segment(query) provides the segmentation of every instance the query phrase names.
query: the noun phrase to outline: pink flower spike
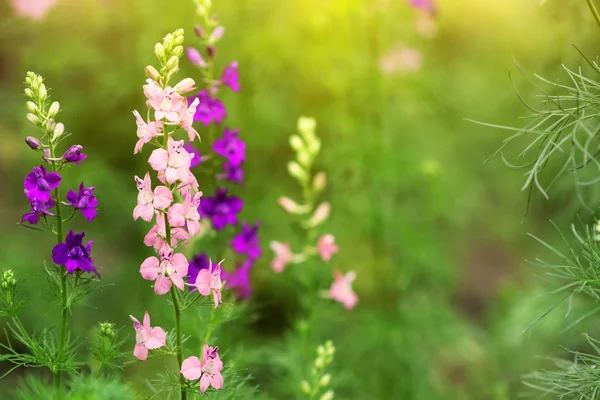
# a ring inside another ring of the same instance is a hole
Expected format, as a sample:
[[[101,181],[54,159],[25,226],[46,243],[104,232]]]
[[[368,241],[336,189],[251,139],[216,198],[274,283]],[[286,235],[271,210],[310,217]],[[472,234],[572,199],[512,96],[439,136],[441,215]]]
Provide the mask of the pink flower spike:
[[[181,367],[180,372],[186,379],[190,380],[194,380],[199,379],[202,373],[201,366],[201,362],[199,358],[195,356],[191,356],[183,361]]]
[[[275,259],[272,261],[271,266],[274,271],[278,273],[282,272],[287,264],[292,260],[293,256],[290,245],[289,243],[283,243],[276,241],[272,241],[270,244],[270,248],[274,251],[275,255]]]
[[[134,219],[141,218],[146,221],[150,222],[156,210],[163,210],[169,207],[173,201],[173,197],[171,192],[166,186],[158,186],[152,193],[150,173],[146,173],[143,181],[139,177],[135,176],[136,185],[139,191],[138,196],[138,204],[134,209],[133,215]]]
[[[135,154],[141,151],[143,147],[143,145],[151,141],[154,137],[163,135],[162,134],[163,127],[160,121],[146,123],[146,122],[141,116],[138,111],[132,111],[136,119],[137,129],[137,135],[139,139],[136,144],[134,150],[134,154]]]
[[[351,271],[344,275],[340,271],[335,271],[334,274],[335,280],[332,284],[329,291],[329,296],[334,300],[343,303],[347,310],[351,310],[355,306],[358,301],[358,296],[352,291],[352,282],[355,280],[356,276],[355,272]]]
[[[173,250],[166,242],[160,250],[160,261],[156,256],[148,257],[142,264],[140,268],[140,272],[143,278],[147,280],[155,280],[154,290],[155,294],[160,295],[166,294],[171,289],[172,283],[181,290],[184,290],[185,285],[183,279],[187,275],[188,269],[188,262],[184,255],[180,253],[174,254]]]
[[[141,361],[146,361],[148,354],[148,350],[157,349],[166,345],[166,333],[162,328],[158,327],[151,328],[150,323],[150,318],[148,312],[146,312],[142,324],[134,317],[130,315],[130,317],[134,324],[134,328],[136,331],[136,344],[134,348],[134,356]]]
[[[219,303],[222,303],[221,292],[222,284],[220,276],[221,274],[221,265],[224,260],[218,263],[214,269],[213,268],[212,260],[209,260],[209,268],[200,270],[193,286],[197,289],[200,294],[207,297],[212,291],[215,308],[217,308]]]
[[[325,234],[327,235],[323,235],[318,239],[317,246],[318,251],[322,259],[326,262],[330,261],[332,255],[338,252],[338,247],[335,243],[335,239],[333,235],[329,234]]]

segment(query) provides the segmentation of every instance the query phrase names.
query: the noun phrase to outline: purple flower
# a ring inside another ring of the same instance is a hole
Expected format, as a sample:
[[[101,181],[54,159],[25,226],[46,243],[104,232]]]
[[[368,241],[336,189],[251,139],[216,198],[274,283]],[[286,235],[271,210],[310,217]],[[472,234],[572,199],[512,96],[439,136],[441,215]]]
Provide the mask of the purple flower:
[[[81,153],[82,149],[84,148],[80,145],[73,145],[64,153],[63,157],[64,163],[74,162],[78,167],[82,161],[86,159],[86,155]]]
[[[219,124],[226,116],[226,110],[224,104],[219,100],[210,96],[208,90],[203,90],[188,99],[188,104],[190,104],[197,98],[200,100],[193,118],[194,122],[201,121],[206,127],[212,122]]]
[[[247,298],[251,295],[252,289],[250,279],[250,273],[252,266],[252,261],[248,259],[240,266],[236,270],[232,272],[227,271],[223,270],[221,273],[221,279],[225,281],[225,287],[236,290],[237,298]]]
[[[199,150],[194,147],[193,146],[191,142],[184,146],[184,148],[188,153],[193,155],[193,157],[191,161],[190,168],[193,168],[201,163],[201,155]]]
[[[229,87],[235,92],[240,90],[239,80],[238,63],[239,62],[235,61],[225,68],[221,77],[221,83]]]
[[[243,201],[239,197],[233,196],[227,196],[227,188],[219,188],[214,197],[202,197],[198,210],[201,216],[211,218],[213,227],[216,230],[221,230],[228,224],[237,225],[237,214],[243,209]]]
[[[409,0],[410,5],[415,8],[420,9],[430,14],[435,14],[436,10],[436,8],[434,4],[434,0]]]
[[[213,144],[213,150],[218,154],[224,157],[234,166],[239,166],[245,159],[245,155],[246,145],[238,135],[239,133],[239,129],[231,130],[229,128],[225,128],[222,138],[216,140]]]
[[[29,201],[38,200],[42,202],[47,202],[50,198],[50,191],[58,187],[62,177],[56,172],[47,173],[45,167],[43,166],[33,168],[33,171],[28,174],[24,181],[24,191]]]
[[[244,173],[243,169],[241,165],[236,166],[228,161],[226,161],[223,166],[225,172],[217,175],[217,179],[224,179],[238,184],[243,185]]]
[[[234,251],[240,254],[247,254],[250,260],[253,261],[262,255],[258,235],[258,231],[260,224],[260,222],[255,223],[252,227],[245,222],[242,222],[242,232],[235,236],[232,241],[231,245]]]
[[[187,283],[191,285],[194,285],[199,272],[204,269],[209,269],[209,259],[206,253],[202,253],[194,256],[189,262],[188,267],[188,275],[187,273],[188,278]],[[191,286],[189,290],[197,290],[195,286]]]
[[[90,255],[93,241],[90,241],[83,247],[82,240],[86,233],[75,234],[72,230],[67,233],[65,242],[57,244],[52,251],[52,258],[55,264],[60,265],[64,265],[69,273],[73,274],[77,268],[85,272],[92,272],[99,276]]]
[[[55,203],[54,201],[50,199],[46,202],[42,202],[42,201],[35,199],[30,202],[32,211],[33,212],[24,214],[21,219],[21,222],[27,222],[32,225],[36,225],[42,215],[43,214],[54,215],[47,211],[53,207],[54,207]]]
[[[66,197],[69,204],[75,208],[80,210],[85,218],[91,223],[96,216],[97,212],[96,207],[98,206],[98,202],[96,197],[93,192],[94,191],[94,187],[85,188],[83,182],[80,185],[78,194],[71,190],[69,190]]]

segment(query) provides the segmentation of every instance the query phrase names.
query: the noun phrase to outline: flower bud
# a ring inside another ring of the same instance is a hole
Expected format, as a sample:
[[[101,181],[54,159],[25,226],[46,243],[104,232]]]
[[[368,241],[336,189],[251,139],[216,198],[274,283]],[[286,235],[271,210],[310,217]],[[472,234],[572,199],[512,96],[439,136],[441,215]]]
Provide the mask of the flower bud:
[[[38,111],[38,107],[35,103],[31,101],[27,101],[26,106],[29,112],[30,111],[31,113],[35,113]]]
[[[180,28],[176,30],[173,34],[174,37],[183,37],[184,35],[184,29]]]
[[[46,125],[46,131],[50,133],[52,133],[54,130],[56,126],[56,123],[54,119],[50,118],[47,122]]]
[[[101,322],[100,325],[99,331],[99,335],[108,339],[113,339],[115,336],[114,324],[107,322]]]
[[[57,123],[53,131],[53,135],[52,139],[53,141],[57,139],[64,133],[64,124],[62,123]]]
[[[331,210],[331,206],[328,202],[324,202],[318,206],[313,215],[307,223],[308,227],[315,227],[323,223],[329,216]]]
[[[322,369],[324,366],[324,362],[323,358],[319,357],[315,360],[314,366],[318,369]]]
[[[323,356],[325,353],[325,348],[321,345],[320,344],[317,348],[317,352],[318,356]]]
[[[145,67],[145,74],[148,78],[154,80],[152,81],[158,82],[160,79],[160,74],[156,68],[150,65],[149,65]]]
[[[24,94],[29,98],[33,98],[33,92],[30,88],[26,88],[24,91]]]
[[[214,58],[216,54],[216,49],[214,46],[210,45],[209,44],[206,48],[206,53],[210,58]]]
[[[313,160],[313,157],[305,149],[301,149],[297,154],[297,159],[302,166],[309,168]]]
[[[304,136],[307,134],[314,134],[314,132],[316,128],[316,121],[313,117],[300,116],[297,122],[297,128],[300,133]]]
[[[325,387],[329,385],[331,379],[331,375],[330,374],[326,374],[320,379],[319,384],[320,386]]]
[[[167,70],[172,71],[176,70],[178,67],[179,62],[179,58],[175,56],[173,56],[167,61],[166,66]]]
[[[207,13],[207,7],[202,4],[198,4],[196,8],[197,13],[200,17],[204,17]]]
[[[208,41],[210,44],[214,44],[214,43],[222,38],[224,34],[225,30],[226,29],[222,26],[217,26],[219,27],[215,28],[210,37]]]
[[[307,174],[297,162],[292,161],[287,164],[289,174],[293,177],[303,182],[307,180],[308,177]]]
[[[195,25],[194,30],[195,35],[199,38],[202,38],[205,32],[204,32],[203,28],[199,25]]]
[[[42,83],[39,88],[38,93],[40,99],[44,100],[47,96],[47,90],[44,84]]]
[[[301,383],[301,389],[303,393],[308,394],[311,392],[311,388],[309,383],[305,380],[304,379]]]
[[[181,94],[186,93],[194,89],[195,87],[195,83],[193,79],[191,78],[186,78],[181,81],[175,85],[174,89],[179,93]]]
[[[334,392],[331,390],[328,391],[320,397],[320,400],[333,400],[334,396]]]
[[[34,150],[38,150],[41,146],[41,141],[36,138],[31,136],[27,136],[25,140],[26,144],[32,149]]]
[[[308,149],[310,153],[314,156],[315,156],[319,153],[321,146],[321,142],[314,134],[307,136],[309,138],[308,143]]]
[[[204,68],[208,65],[206,63],[203,59],[200,53],[196,49],[191,47],[188,47],[185,49],[188,60],[194,65]]]
[[[173,55],[179,58],[183,55],[184,51],[184,50],[183,46],[179,45],[173,49],[172,54]]]
[[[51,118],[55,117],[58,113],[60,109],[60,105],[59,102],[55,101],[51,104],[51,105],[48,111],[48,116]]]
[[[160,60],[163,60],[165,57],[165,50],[162,44],[161,43],[157,43],[155,46],[155,53],[156,57]]]
[[[2,277],[1,285],[3,289],[8,290],[14,288],[16,285],[16,280],[13,271],[9,269],[3,272]]]
[[[285,211],[289,213],[294,214],[298,213],[298,211],[300,207],[295,201],[287,197],[283,196],[278,199],[278,203],[284,210]]]
[[[321,191],[325,188],[327,180],[326,178],[326,174],[323,172],[319,172],[314,176],[313,181],[313,190],[317,192]]]
[[[304,141],[297,135],[292,135],[289,140],[290,146],[297,152],[298,152],[304,149],[305,147]]]
[[[179,45],[183,44],[184,40],[184,36],[182,35],[180,36],[176,36],[173,41],[173,43],[175,46],[179,46]]]
[[[38,117],[34,114],[30,113],[27,113],[26,118],[29,122],[35,125],[37,125],[40,121]]]

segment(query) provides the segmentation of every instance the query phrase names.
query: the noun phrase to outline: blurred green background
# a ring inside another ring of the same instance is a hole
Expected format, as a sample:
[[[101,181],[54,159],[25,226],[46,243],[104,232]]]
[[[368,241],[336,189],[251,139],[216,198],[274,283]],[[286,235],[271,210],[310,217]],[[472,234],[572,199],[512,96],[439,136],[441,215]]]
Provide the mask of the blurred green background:
[[[559,309],[523,335],[522,330],[555,303],[524,258],[549,257],[548,252],[525,234],[530,232],[556,245],[558,236],[548,219],[565,228],[581,210],[570,186],[555,193],[550,203],[534,195],[529,216],[522,222],[528,196],[519,190],[523,176],[503,166],[499,159],[484,164],[507,134],[464,121],[464,117],[498,124],[519,125],[518,117],[527,114],[508,78],[509,70],[522,97],[535,101],[534,87],[518,72],[513,57],[528,74],[538,73],[553,81],[561,76],[561,62],[574,68],[584,63],[572,44],[593,58],[597,28],[582,1],[495,0],[439,0],[437,16],[430,20],[401,0],[218,0],[213,7],[227,33],[218,48],[219,66],[239,60],[242,91],[222,95],[229,111],[228,125],[239,128],[248,144],[244,219],[262,221],[260,234],[265,254],[253,270],[254,295],[239,319],[218,329],[219,345],[260,390],[248,398],[294,399],[293,374],[272,360],[292,357],[289,316],[295,313],[294,282],[271,271],[268,242],[293,236],[275,202],[280,195],[300,196],[284,165],[294,156],[287,142],[299,115],[315,116],[323,146],[317,167],[328,172],[329,184],[325,196],[334,206],[328,227],[342,249],[332,262],[337,269],[358,271],[355,288],[361,301],[354,311],[342,314],[338,305],[324,311],[318,337],[332,338],[338,351],[332,372],[337,399],[512,399],[525,390],[521,375],[547,362],[537,356],[562,355],[584,344],[583,332],[595,334],[595,319],[565,333],[558,333],[572,321]],[[47,299],[41,265],[50,255],[53,238],[14,225],[27,208],[21,180],[38,160],[22,140],[37,131],[25,121],[24,76],[28,70],[40,73],[63,108],[60,119],[89,156],[82,168],[68,169],[65,179],[94,185],[101,204],[99,217],[92,225],[80,220],[76,225],[95,241],[93,255],[102,272],[104,288],[73,312],[73,331],[84,339],[98,319],[114,321],[133,339],[128,315],[150,310],[154,319],[169,321],[170,312],[139,276],[139,263],[150,254],[142,242],[147,226],[131,220],[137,192],[132,178],[145,172],[145,157],[134,157],[135,125],[131,110],[143,108],[144,66],[154,62],[153,45],[167,33],[182,27],[191,41],[195,17],[191,0],[60,0],[39,23],[17,16],[6,0],[0,0],[0,264],[26,279],[25,291],[32,305],[23,316],[28,326],[38,329],[55,322],[58,313],[54,307],[39,307]],[[123,381],[144,394],[145,371],[162,368],[155,359],[142,368],[131,367],[124,370]],[[0,383],[10,388],[30,371],[19,371]],[[179,76],[199,76],[186,62]]]

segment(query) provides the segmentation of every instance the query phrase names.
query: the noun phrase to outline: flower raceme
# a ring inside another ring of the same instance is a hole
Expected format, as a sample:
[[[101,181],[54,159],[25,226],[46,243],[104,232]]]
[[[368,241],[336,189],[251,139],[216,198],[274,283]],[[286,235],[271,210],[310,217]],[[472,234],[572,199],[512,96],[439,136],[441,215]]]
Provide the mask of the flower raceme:
[[[201,295],[206,296],[210,295],[212,292],[214,303],[214,307],[217,308],[219,303],[222,303],[221,294],[222,285],[221,278],[221,265],[223,261],[220,262],[213,268],[212,262],[209,258],[209,264],[208,268],[199,270],[193,285]]]
[[[222,374],[223,364],[218,355],[218,346],[211,347],[205,342],[203,349],[202,360],[195,356],[192,356],[183,361],[180,372],[187,380],[195,380],[200,379],[199,385],[201,394],[205,393],[207,389],[211,386],[215,389],[221,389],[224,383]]]

